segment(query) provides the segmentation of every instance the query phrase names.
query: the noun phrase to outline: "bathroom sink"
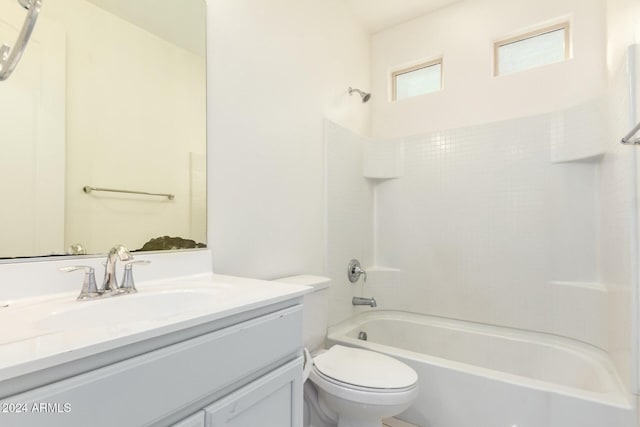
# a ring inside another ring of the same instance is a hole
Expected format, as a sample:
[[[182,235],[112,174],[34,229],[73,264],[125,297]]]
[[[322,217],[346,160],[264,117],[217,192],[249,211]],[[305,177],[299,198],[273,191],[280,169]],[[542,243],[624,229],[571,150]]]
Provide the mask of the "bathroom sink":
[[[0,310],[0,324],[11,325],[0,336],[0,345],[34,345],[46,336],[61,336],[78,338],[84,336],[105,339],[161,326],[188,318],[200,317],[220,309],[227,301],[237,299],[237,290],[225,283],[204,283],[192,282],[187,284],[157,284],[141,289],[136,293],[85,301],[76,301],[76,293],[62,294],[4,306]]]
[[[103,327],[108,328],[121,327],[125,328],[133,324],[163,322],[186,315],[191,315],[209,310],[214,307],[223,289],[192,289],[169,290],[157,292],[144,292],[89,301],[79,302],[49,311],[34,324],[36,329],[48,331],[61,331],[70,329]]]
[[[0,337],[0,381],[76,360],[143,342],[154,342],[161,337],[192,337],[204,330],[213,330],[226,323],[231,316],[243,317],[246,313],[298,297],[307,292],[307,288],[280,283],[218,275],[203,274],[195,276],[143,282],[139,284],[137,293],[79,301],[77,290],[41,295],[30,298],[12,300],[8,299],[0,302],[0,325],[4,325]]]

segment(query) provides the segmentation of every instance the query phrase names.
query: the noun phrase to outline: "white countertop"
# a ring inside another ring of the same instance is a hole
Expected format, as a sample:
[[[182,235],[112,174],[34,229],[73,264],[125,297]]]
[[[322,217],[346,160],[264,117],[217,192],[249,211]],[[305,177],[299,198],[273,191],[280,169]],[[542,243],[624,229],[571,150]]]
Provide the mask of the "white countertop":
[[[76,301],[77,291],[12,301],[8,307],[0,308],[0,323],[3,331],[0,335],[0,381],[6,380],[129,345],[134,343],[219,320],[235,315],[299,297],[311,291],[310,287],[267,281],[212,274],[202,274],[193,276],[137,283],[138,293],[93,301]],[[147,321],[138,316],[132,320],[126,320],[137,313],[127,312],[141,302],[146,302],[163,293],[169,295],[169,305],[175,309],[172,314]],[[79,311],[89,314],[71,327],[55,326],[55,320],[62,315]],[[180,298],[175,298],[175,305],[170,298],[187,293],[206,296],[193,309],[188,304],[180,306]]]

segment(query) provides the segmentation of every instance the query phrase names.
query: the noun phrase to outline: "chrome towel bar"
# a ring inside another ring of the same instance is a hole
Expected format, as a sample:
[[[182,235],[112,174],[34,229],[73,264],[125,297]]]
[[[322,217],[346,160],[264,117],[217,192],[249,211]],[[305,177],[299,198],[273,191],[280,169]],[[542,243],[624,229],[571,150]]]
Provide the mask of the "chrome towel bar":
[[[88,194],[93,191],[106,192],[111,192],[132,194],[136,194],[154,196],[159,196],[166,197],[170,200],[175,200],[175,194],[161,193],[155,193],[139,191],[135,191],[115,189],[111,189],[103,188],[88,186],[84,186],[83,191]]]
[[[18,3],[23,7],[28,10],[27,16],[13,48],[7,44],[3,44],[0,48],[0,81],[6,80],[13,72],[23,54],[35,26],[42,4],[42,0],[18,0]]]
[[[621,140],[620,142],[625,145],[640,145],[640,138],[636,138],[632,140],[631,139],[640,129],[640,123],[638,123],[634,128],[629,131]]]

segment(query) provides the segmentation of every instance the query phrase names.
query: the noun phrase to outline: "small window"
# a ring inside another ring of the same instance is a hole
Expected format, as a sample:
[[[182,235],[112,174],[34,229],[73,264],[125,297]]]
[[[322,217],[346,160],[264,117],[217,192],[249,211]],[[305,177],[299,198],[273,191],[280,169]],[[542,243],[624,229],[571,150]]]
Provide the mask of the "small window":
[[[396,71],[392,73],[392,83],[393,87],[392,96],[393,101],[421,95],[440,90],[442,87],[442,58],[409,68]]]
[[[496,76],[509,74],[545,65],[563,61],[569,58],[570,47],[569,40],[569,22],[525,34],[495,43],[494,56],[495,54],[494,75]]]

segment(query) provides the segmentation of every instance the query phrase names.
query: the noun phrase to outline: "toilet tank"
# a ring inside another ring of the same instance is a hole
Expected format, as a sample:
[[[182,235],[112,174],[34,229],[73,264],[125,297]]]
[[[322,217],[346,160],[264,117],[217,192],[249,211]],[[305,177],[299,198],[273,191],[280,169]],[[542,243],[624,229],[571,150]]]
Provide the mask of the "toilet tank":
[[[303,335],[305,347],[312,352],[323,347],[328,327],[328,310],[329,288],[331,279],[326,277],[307,275],[299,275],[275,279],[274,281],[286,283],[313,287],[313,291],[303,297]]]

